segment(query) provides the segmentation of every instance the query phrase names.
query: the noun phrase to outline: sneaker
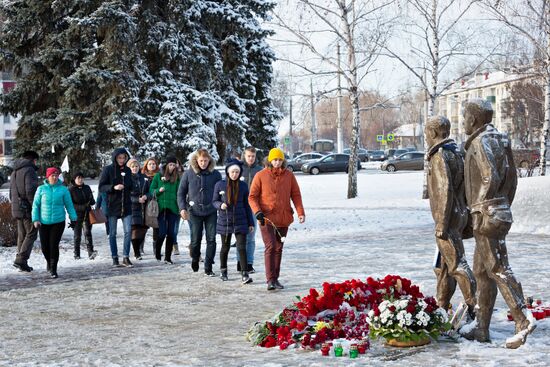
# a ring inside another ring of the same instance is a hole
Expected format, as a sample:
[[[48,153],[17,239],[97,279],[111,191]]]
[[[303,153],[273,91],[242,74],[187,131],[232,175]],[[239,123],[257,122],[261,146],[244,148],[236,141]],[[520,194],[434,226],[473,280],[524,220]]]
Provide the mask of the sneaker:
[[[164,261],[164,264],[172,265],[174,264],[172,260],[168,259]]]
[[[120,266],[118,257],[114,257],[116,258],[113,258],[112,262],[112,266],[114,267],[118,267]]]
[[[210,277],[214,277],[217,275],[211,270],[206,270],[205,272],[205,276],[206,275]]]
[[[270,282],[267,283],[267,289],[268,291],[272,291],[276,289],[276,287],[274,283],[270,281]]]
[[[248,284],[253,282],[252,277],[251,279],[246,271],[243,271],[242,274],[242,284]]]
[[[240,261],[237,261],[237,271],[240,272],[241,272],[242,269],[241,268]]]
[[[276,279],[273,283],[276,288],[279,289],[284,289],[284,286],[277,280]]]
[[[180,255],[179,248],[178,249],[178,244],[173,244],[173,255]]]
[[[192,261],[191,267],[192,267],[193,272],[198,272],[199,268],[199,262],[197,261]]]
[[[97,251],[92,251],[89,255],[89,260],[93,260],[97,257],[98,253]]]
[[[138,256],[137,258],[136,256],[136,260],[140,261],[143,260],[142,256]]]
[[[22,272],[29,272],[29,273],[33,271],[33,268],[29,266],[25,263],[18,263],[14,262],[13,265],[15,267],[18,269]]]
[[[133,267],[133,265],[130,260],[129,257],[124,257],[123,259],[122,266],[127,267]]]
[[[221,276],[220,276],[222,281],[228,281],[227,270],[228,269],[225,269],[221,270]]]
[[[255,269],[254,269],[252,264],[247,264],[247,271],[250,275],[251,274],[255,273]]]

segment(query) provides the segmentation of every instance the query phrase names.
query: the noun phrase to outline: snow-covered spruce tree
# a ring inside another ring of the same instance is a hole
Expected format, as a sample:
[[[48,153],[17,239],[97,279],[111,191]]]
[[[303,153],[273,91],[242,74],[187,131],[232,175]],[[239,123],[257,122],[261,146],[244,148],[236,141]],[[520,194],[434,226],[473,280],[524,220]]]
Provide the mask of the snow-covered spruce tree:
[[[273,146],[275,133],[274,122],[279,116],[272,103],[269,92],[271,79],[273,55],[265,41],[267,34],[259,24],[273,6],[269,1],[198,1],[186,0],[174,2],[156,1],[63,1],[13,0],[2,3],[0,16],[4,19],[0,36],[0,66],[14,71],[18,84],[14,91],[2,99],[4,112],[19,113],[23,116],[17,134],[16,149],[35,148],[50,162],[58,165],[66,153],[72,162],[97,164],[100,153],[108,152],[115,146],[127,146],[134,153],[163,156],[170,151],[182,156],[199,147],[209,148],[216,157],[224,155],[226,147],[241,147],[250,143],[263,148]],[[86,152],[79,149],[83,141],[88,142]],[[50,153],[53,144],[57,153]]]
[[[0,64],[3,69],[12,70],[18,83],[16,88],[1,99],[3,112],[22,115],[16,137],[16,150],[34,149],[40,152],[46,164],[60,164],[65,155],[69,155],[73,169],[97,168],[99,163],[96,158],[97,152],[111,148],[113,137],[128,145],[135,134],[134,119],[136,82],[134,72],[135,54],[134,43],[136,26],[128,11],[132,6],[131,2],[81,1],[75,0],[59,1],[16,0],[2,2],[0,10],[3,21],[0,32]],[[87,144],[85,152],[80,147],[85,140]]]
[[[259,23],[275,5],[267,1],[241,1],[184,1],[152,5],[146,8],[143,3],[136,11],[140,13],[138,49],[146,50],[143,57],[147,64],[147,70],[152,82],[147,82],[141,95],[147,122],[142,134],[141,155],[156,155],[161,157],[171,151],[182,158],[200,146],[209,149],[216,159],[223,160],[228,149],[238,150],[249,144],[262,148],[269,148],[275,144],[276,131],[274,123],[281,116],[273,106],[270,94],[273,54],[265,40],[268,34]]]

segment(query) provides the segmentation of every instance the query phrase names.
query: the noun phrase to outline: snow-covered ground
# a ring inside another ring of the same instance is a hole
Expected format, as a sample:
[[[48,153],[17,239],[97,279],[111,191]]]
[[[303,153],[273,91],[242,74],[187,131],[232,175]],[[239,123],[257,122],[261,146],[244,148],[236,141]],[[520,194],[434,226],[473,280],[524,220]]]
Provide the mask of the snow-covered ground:
[[[372,350],[358,360],[326,358],[316,351],[266,349],[249,346],[243,335],[254,322],[269,318],[298,295],[305,295],[310,287],[320,287],[322,282],[384,275],[390,273],[408,277],[419,284],[426,294],[434,294],[435,278],[431,266],[434,253],[434,236],[428,202],[420,199],[422,172],[381,173],[371,168],[359,172],[359,198],[346,200],[347,175],[341,174],[312,176],[297,174],[306,210],[306,223],[293,225],[287,237],[283,259],[281,282],[287,286],[283,291],[267,292],[265,287],[262,237],[257,237],[254,283],[241,287],[232,253],[229,282],[192,272],[188,255],[185,250],[189,234],[187,225],[182,223],[179,238],[182,255],[176,257],[177,265],[171,266],[157,263],[151,255],[151,238],[147,239],[147,256],[132,269],[111,269],[107,240],[103,226],[95,226],[93,233],[99,256],[95,261],[72,259],[71,231],[67,229],[63,237],[58,280],[47,278],[41,252],[33,252],[29,264],[36,269],[31,275],[16,272],[13,266],[14,248],[0,248],[0,365],[45,365],[150,366],[191,365],[288,366],[354,365],[421,366],[438,364],[444,366],[547,366],[550,352],[550,319],[542,320],[524,346],[517,350],[508,350],[503,347],[504,340],[513,334],[513,323],[506,321],[506,306],[499,295],[491,327],[493,343],[483,344],[462,340],[457,343],[441,342],[415,349],[399,350],[385,348],[381,342],[374,342]],[[516,222],[507,240],[512,268],[522,283],[525,295],[550,301],[550,261],[548,257],[550,242],[548,219],[550,177],[521,178],[513,209]],[[465,242],[468,259],[473,255],[473,241]],[[454,299],[455,305],[461,298],[458,291]]]

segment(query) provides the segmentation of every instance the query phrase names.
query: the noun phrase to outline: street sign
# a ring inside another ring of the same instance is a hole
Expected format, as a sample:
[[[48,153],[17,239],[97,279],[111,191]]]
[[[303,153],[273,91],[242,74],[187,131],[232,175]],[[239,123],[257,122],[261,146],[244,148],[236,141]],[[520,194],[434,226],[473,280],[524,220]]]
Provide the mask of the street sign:
[[[382,135],[377,135],[377,136],[376,140],[380,142],[384,140],[384,136]]]
[[[389,134],[387,134],[387,141],[391,142],[395,140],[395,135],[391,133]]]
[[[381,143],[382,145],[386,145],[387,143],[387,141],[386,140],[382,140]]]
[[[284,139],[284,143],[285,145],[289,145],[291,140],[289,136],[286,136]]]

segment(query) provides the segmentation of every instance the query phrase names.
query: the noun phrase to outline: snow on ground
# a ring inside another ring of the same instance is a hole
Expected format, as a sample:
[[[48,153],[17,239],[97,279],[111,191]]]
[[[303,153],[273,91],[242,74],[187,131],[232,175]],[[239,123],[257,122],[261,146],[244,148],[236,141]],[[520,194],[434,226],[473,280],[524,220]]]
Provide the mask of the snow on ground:
[[[244,334],[254,322],[269,318],[298,295],[305,295],[310,287],[320,287],[323,281],[334,281],[393,273],[412,278],[427,295],[435,292],[435,277],[431,268],[434,251],[433,227],[428,202],[420,199],[422,172],[402,172],[388,174],[366,169],[359,173],[359,199],[346,200],[347,175],[341,174],[312,176],[297,174],[306,210],[306,224],[293,224],[285,245],[281,281],[287,289],[272,293],[265,290],[262,241],[258,234],[254,280],[250,286],[240,286],[232,249],[229,282],[207,277],[201,271],[193,274],[185,247],[189,235],[187,225],[182,223],[179,238],[182,255],[176,257],[176,266],[157,263],[151,255],[151,238],[147,239],[147,256],[132,269],[111,269],[106,235],[102,226],[94,226],[95,243],[100,255],[95,261],[72,259],[71,231],[67,229],[63,237],[58,280],[47,278],[41,252],[34,251],[29,264],[36,269],[31,275],[16,272],[12,266],[14,248],[0,249],[0,365],[26,365],[168,366],[177,365],[302,366],[347,365],[421,366],[433,364],[448,366],[546,366],[550,347],[550,319],[542,320],[526,345],[515,351],[503,348],[504,340],[513,334],[513,323],[506,321],[506,306],[499,295],[491,327],[493,343],[483,344],[462,340],[458,343],[442,342],[415,349],[390,349],[375,341],[367,355],[355,361],[322,357],[319,351],[265,349],[251,346],[244,340]],[[521,178],[514,210],[514,232],[507,239],[511,266],[522,284],[525,293],[550,302],[550,267],[547,255],[550,239],[547,222],[550,199],[542,190],[549,187],[550,180],[543,178]],[[473,255],[473,242],[469,240],[465,243],[468,260]],[[538,208],[531,213],[523,207],[535,202]],[[454,299],[455,305],[461,298],[458,291]],[[119,227],[119,245],[123,233]]]

